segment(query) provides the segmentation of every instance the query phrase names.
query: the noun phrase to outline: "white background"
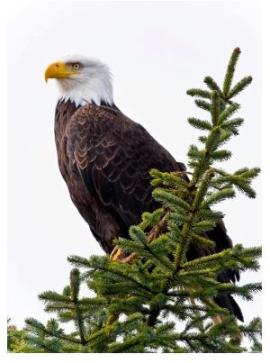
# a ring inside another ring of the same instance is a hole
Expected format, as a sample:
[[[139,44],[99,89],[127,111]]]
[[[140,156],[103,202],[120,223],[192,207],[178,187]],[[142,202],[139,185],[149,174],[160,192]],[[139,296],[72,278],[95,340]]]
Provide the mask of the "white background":
[[[187,117],[198,114],[191,97],[185,95],[187,88],[201,86],[203,77],[209,74],[221,82],[230,53],[235,46],[242,48],[236,79],[251,73],[255,80],[238,100],[242,106],[240,114],[247,120],[239,135],[229,146],[235,156],[223,166],[232,171],[243,166],[261,166],[261,127],[260,110],[261,88],[259,16],[257,6],[252,3],[223,2],[106,3],[37,3],[14,9],[9,18],[8,99],[8,307],[8,315],[16,325],[22,326],[25,318],[31,316],[45,321],[48,317],[37,298],[37,294],[48,289],[59,291],[68,281],[69,266],[65,258],[71,254],[86,255],[103,253],[70,200],[66,187],[58,171],[54,141],[53,122],[57,91],[53,81],[46,85],[43,74],[46,66],[63,55],[75,53],[98,57],[111,67],[114,77],[115,102],[122,111],[141,124],[180,161],[186,162],[187,147],[196,141],[197,133],[186,122]],[[246,246],[261,244],[260,177],[254,185],[258,193],[257,200],[251,200],[241,195],[235,200],[224,203],[221,207],[226,214],[225,222],[230,235],[235,243],[242,243]],[[258,295],[253,302],[240,302],[246,321],[261,313],[260,297]],[[241,281],[260,280],[260,275],[244,274]]]

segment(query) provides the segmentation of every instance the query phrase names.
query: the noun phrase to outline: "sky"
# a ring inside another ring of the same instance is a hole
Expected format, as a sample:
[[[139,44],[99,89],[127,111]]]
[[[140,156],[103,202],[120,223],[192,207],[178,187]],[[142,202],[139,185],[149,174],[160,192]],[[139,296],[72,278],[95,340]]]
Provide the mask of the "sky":
[[[43,312],[43,304],[36,298],[39,293],[46,290],[60,291],[67,282],[71,266],[66,262],[69,255],[89,256],[103,253],[70,199],[66,186],[58,170],[54,138],[54,114],[58,91],[54,81],[44,83],[44,71],[48,64],[68,54],[81,54],[99,58],[110,66],[113,76],[115,103],[127,116],[140,123],[179,161],[186,162],[188,146],[196,141],[198,133],[187,124],[187,117],[205,115],[197,111],[192,98],[186,95],[186,89],[201,86],[204,76],[210,75],[221,83],[230,53],[238,45],[242,51],[236,74],[236,80],[251,73],[254,82],[238,99],[242,106],[239,115],[247,120],[238,135],[228,146],[234,155],[223,167],[232,172],[244,166],[251,167],[261,165],[261,52],[259,13],[256,5],[251,2],[161,2],[157,3],[137,2],[75,2],[34,3],[20,6],[9,14],[8,63],[8,315],[16,325],[22,326],[26,317],[34,317],[45,322],[49,315]],[[220,208],[225,214],[225,224],[234,243],[241,243],[247,247],[261,244],[261,184],[260,177],[253,184],[259,196],[253,201],[238,193],[237,199],[220,204]],[[261,298],[258,294],[252,302],[238,301],[247,321],[261,313]],[[241,279],[242,283],[261,280],[260,274],[244,273]]]

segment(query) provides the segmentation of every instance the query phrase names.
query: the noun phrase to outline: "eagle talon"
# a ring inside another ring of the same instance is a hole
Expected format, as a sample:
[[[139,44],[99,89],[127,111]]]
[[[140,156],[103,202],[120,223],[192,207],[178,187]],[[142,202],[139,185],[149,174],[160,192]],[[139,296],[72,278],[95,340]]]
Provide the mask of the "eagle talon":
[[[126,263],[132,263],[133,261],[137,256],[137,254],[135,253],[131,253],[131,254],[124,258],[121,262]]]
[[[124,253],[121,248],[120,249],[117,245],[113,250],[110,255],[110,260],[113,262],[121,262],[125,257]]]
[[[110,254],[110,260],[113,260],[114,255],[116,254],[118,250],[118,246],[115,246]]]
[[[134,253],[129,254],[131,255],[126,256],[122,249],[117,246],[116,245],[110,255],[110,260],[113,262],[130,263],[133,261],[136,256],[136,254]]]

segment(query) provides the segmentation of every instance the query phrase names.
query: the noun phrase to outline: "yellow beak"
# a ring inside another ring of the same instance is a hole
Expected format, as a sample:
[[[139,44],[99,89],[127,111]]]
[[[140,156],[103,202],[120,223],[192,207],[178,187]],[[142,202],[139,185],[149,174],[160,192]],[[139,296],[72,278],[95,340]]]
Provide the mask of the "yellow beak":
[[[48,66],[45,72],[45,81],[47,82],[49,78],[51,78],[62,79],[67,78],[75,73],[70,66],[60,61],[53,63]]]

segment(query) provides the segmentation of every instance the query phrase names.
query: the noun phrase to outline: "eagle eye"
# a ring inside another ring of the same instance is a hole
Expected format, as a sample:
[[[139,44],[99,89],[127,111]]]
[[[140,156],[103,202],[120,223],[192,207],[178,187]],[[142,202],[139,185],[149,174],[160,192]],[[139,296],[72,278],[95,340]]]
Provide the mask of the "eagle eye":
[[[78,63],[74,63],[73,65],[72,63],[72,68],[77,71],[78,70],[80,69],[80,64]]]

